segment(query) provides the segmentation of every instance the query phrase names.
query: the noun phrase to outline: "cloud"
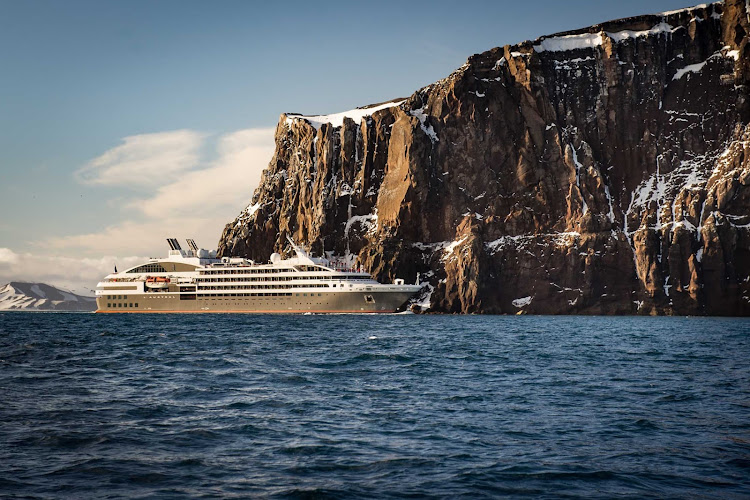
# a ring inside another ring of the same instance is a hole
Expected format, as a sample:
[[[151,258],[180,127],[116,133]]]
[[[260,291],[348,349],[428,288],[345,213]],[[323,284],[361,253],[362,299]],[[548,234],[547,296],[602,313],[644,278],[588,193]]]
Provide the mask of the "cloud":
[[[175,237],[179,239],[192,238],[202,247],[215,248],[225,224],[230,220],[214,216],[203,216],[199,215],[192,217],[167,217],[154,220],[124,220],[96,232],[52,238],[44,241],[40,246],[54,249],[59,253],[73,252],[89,256],[146,254],[152,257],[164,257],[168,249],[165,239],[169,237]]]
[[[122,270],[144,262],[146,258],[137,256],[123,257],[104,256],[96,259],[88,258],[77,258],[61,256],[44,256],[27,253],[18,254],[7,248],[0,248],[0,285],[12,281],[19,281],[42,282],[70,290],[76,293],[84,295],[93,295],[93,290],[97,282],[107,274],[112,272],[115,264]]]
[[[122,144],[111,149],[94,159],[75,172],[76,179],[85,184],[136,187],[153,187],[175,180],[179,175],[196,167],[199,162],[199,150],[206,135],[190,130],[177,130],[165,132],[129,136],[124,138]]]
[[[165,237],[194,238],[199,245],[211,249],[215,248],[224,226],[247,205],[274,151],[274,128],[260,128],[240,130],[220,136],[210,143],[205,135],[196,132],[182,131],[126,137],[122,145],[109,150],[78,171],[77,176],[83,182],[89,184],[116,184],[130,187],[136,182],[132,176],[133,170],[143,170],[148,179],[163,179],[151,185],[152,191],[144,188],[136,194],[130,192],[122,197],[123,218],[100,230],[39,241],[37,246],[65,254],[73,251],[78,255],[94,258],[103,255],[144,255],[161,256],[166,254]],[[158,172],[159,162],[166,158],[189,157],[187,151],[208,150],[213,143],[213,153],[207,161],[192,160],[191,170],[184,169],[178,172],[176,166],[166,173]],[[91,174],[87,180],[80,174],[84,170]]]
[[[259,181],[262,171],[268,164],[274,150],[274,128],[241,130],[227,135],[219,139],[217,148],[218,159],[205,168],[186,173],[174,182],[160,187],[155,196],[145,200],[139,200],[131,203],[131,207],[139,209],[150,218],[181,215],[190,216],[203,212],[216,213],[225,216],[229,213],[239,212],[243,205],[246,205]]]
[[[7,264],[15,264],[18,260],[18,255],[10,249],[6,248],[0,248],[0,265]]]

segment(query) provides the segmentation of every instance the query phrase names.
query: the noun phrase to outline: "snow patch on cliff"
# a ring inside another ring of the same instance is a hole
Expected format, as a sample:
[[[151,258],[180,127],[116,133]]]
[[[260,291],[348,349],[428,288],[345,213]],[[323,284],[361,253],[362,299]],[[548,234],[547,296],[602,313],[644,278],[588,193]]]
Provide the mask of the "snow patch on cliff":
[[[672,80],[678,80],[688,73],[699,73],[703,68],[708,61],[708,59],[702,62],[690,65],[687,66],[678,70],[673,77]]]
[[[533,298],[532,296],[525,296],[527,297],[518,298],[513,300],[512,302],[513,306],[514,306],[518,308],[522,308],[527,306],[532,302]]]
[[[285,122],[287,126],[291,126],[294,121],[300,119],[305,120],[311,124],[317,131],[324,124],[329,124],[336,128],[343,126],[344,118],[350,118],[356,123],[360,123],[363,118],[370,116],[374,113],[381,110],[401,105],[406,100],[394,101],[374,106],[362,108],[357,108],[352,110],[326,115],[312,115],[310,116],[291,113],[287,113],[287,117]]]
[[[455,248],[462,244],[467,238],[466,236],[465,236],[458,240],[455,240],[450,243],[444,248],[444,252],[448,254],[454,252]]]
[[[675,29],[669,24],[662,22],[647,30],[638,31],[628,30],[624,30],[616,32],[607,32],[607,35],[616,42],[621,42],[628,39],[632,39],[640,37],[650,36],[664,34],[666,33],[671,34]]]
[[[617,43],[640,37],[659,35],[665,33],[671,34],[675,28],[664,22],[662,22],[647,30],[636,31],[632,30],[623,30],[615,32],[609,32],[601,31],[597,33],[584,33],[543,38],[539,43],[533,46],[534,50],[539,53],[544,52],[563,52],[584,49],[593,49],[602,45],[605,35]]]
[[[704,9],[713,4],[703,3],[705,4],[699,4],[695,6],[691,7],[687,7],[680,9],[662,12],[657,15],[667,16],[677,14],[691,10],[700,9]],[[720,1],[716,3],[721,3]]]
[[[452,241],[443,241],[430,243],[416,242],[412,243],[412,247],[416,248],[423,252],[427,252],[434,253],[440,250],[443,254],[441,260],[446,260],[453,254],[457,247],[463,244],[468,238],[468,236],[464,236],[460,238]]]
[[[575,69],[570,65],[577,65],[589,62],[592,62],[596,60],[596,58],[592,56],[581,58],[566,59],[561,61],[553,61],[555,69],[560,70],[562,69],[569,70]]]
[[[485,243],[485,249],[491,256],[499,251],[509,247],[519,250],[523,250],[528,252],[528,248],[533,244],[537,246],[547,246],[552,245],[561,248],[566,248],[574,246],[581,235],[576,231],[540,234],[520,235],[513,236],[507,235],[492,241]]]
[[[245,213],[248,217],[253,215],[260,208],[261,204],[259,203],[254,203],[256,204],[251,203],[246,207],[245,212]]]
[[[442,260],[444,261],[451,257],[454,253],[457,247],[458,247],[462,244],[467,240],[468,236],[465,236],[461,238],[453,241],[447,244],[443,249],[444,256],[443,254]]]
[[[610,192],[609,186],[605,183],[604,188],[605,194],[608,201],[609,210],[608,215],[610,222],[614,223],[615,221],[615,217],[613,207],[613,203],[612,198]]]
[[[250,203],[238,216],[235,220],[235,228],[241,225],[250,219],[255,216],[255,215],[262,205],[261,203]]]
[[[432,126],[433,125],[426,125],[427,117],[425,110],[425,106],[408,112],[419,119],[421,128],[428,137],[430,137],[430,140],[434,143],[439,141],[439,139]],[[484,94],[481,96],[484,97]]]
[[[576,176],[576,186],[578,187],[581,198],[582,204],[582,216],[586,215],[588,211],[588,206],[585,200],[585,197],[582,189],[581,188],[580,177],[581,179],[581,170],[585,167],[578,161],[577,152],[575,148],[571,143],[567,146],[570,148],[572,160],[575,166]]]
[[[672,80],[678,80],[687,74],[701,72],[706,64],[713,59],[728,58],[737,61],[739,58],[739,50],[729,50],[730,47],[725,47],[721,50],[716,52],[710,56],[704,61],[686,66],[683,68],[679,69],[673,77]]]
[[[378,217],[376,212],[371,214],[362,215],[356,216],[352,216],[346,221],[344,230],[344,234],[345,238],[349,239],[349,233],[351,229],[354,224],[358,224],[365,229],[366,233],[370,233],[374,232],[377,227],[377,221]]]
[[[657,224],[656,229],[672,224],[672,228],[679,226],[700,232],[702,223],[697,228],[691,223],[684,219],[684,215],[677,203],[677,197],[680,191],[702,189],[708,180],[708,166],[714,163],[719,164],[726,151],[721,154],[714,153],[694,156],[683,160],[670,172],[661,173],[657,165],[657,171],[641,182],[631,194],[631,201],[625,213],[623,231],[632,243],[632,235],[641,228],[640,224],[630,231],[628,225],[631,214],[636,214],[636,220],[640,221],[642,213],[647,210],[650,204],[655,204],[658,221],[663,221],[670,215],[665,210],[671,206],[671,220],[667,220],[662,224]],[[673,203],[667,203],[671,197]]]
[[[558,52],[593,48],[602,45],[602,32],[598,33],[587,33],[553,37],[543,39],[540,43],[533,46],[534,50],[539,53],[548,51],[551,52]]]

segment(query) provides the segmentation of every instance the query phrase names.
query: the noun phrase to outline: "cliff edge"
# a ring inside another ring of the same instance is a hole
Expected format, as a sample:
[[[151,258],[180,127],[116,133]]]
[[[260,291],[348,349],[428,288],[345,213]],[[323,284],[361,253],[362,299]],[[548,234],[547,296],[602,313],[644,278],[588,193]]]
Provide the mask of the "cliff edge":
[[[312,117],[283,114],[276,129],[276,151],[249,206],[223,230],[218,253],[265,261],[272,252],[284,252],[287,233],[319,254],[338,255],[363,264],[378,280],[389,281],[397,277],[430,283],[417,303],[425,311],[473,313],[750,315],[750,1],[730,0],[682,10],[618,20],[476,54],[448,77],[399,100],[336,115]]]

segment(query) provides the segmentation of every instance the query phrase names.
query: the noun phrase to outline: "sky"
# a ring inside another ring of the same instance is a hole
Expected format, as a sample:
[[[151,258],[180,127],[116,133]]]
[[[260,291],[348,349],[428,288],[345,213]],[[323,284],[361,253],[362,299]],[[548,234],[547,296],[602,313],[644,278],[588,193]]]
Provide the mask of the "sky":
[[[410,95],[416,90],[448,75],[474,53],[616,18],[676,9],[692,5],[689,0],[598,0],[476,1],[284,2],[160,0],[101,1],[75,0],[0,0],[0,285],[12,280],[44,282],[82,293],[92,289],[103,275],[167,253],[166,237],[194,238],[202,248],[216,248],[222,230],[248,203],[274,151],[273,133],[281,113],[327,114]]]

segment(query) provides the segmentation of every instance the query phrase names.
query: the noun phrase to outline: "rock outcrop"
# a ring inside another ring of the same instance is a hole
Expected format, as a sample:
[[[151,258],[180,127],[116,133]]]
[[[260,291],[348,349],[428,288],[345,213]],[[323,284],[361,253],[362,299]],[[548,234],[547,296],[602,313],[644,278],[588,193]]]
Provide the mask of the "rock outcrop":
[[[471,313],[748,315],[750,311],[750,10],[745,0],[728,0],[685,10],[618,20],[492,50],[473,56],[450,76],[403,99],[327,118],[282,115],[276,131],[276,151],[249,206],[224,229],[218,253],[266,260],[272,252],[285,252],[287,234],[319,254],[337,255],[358,261],[382,282],[398,277],[430,283],[418,303],[426,311]]]

